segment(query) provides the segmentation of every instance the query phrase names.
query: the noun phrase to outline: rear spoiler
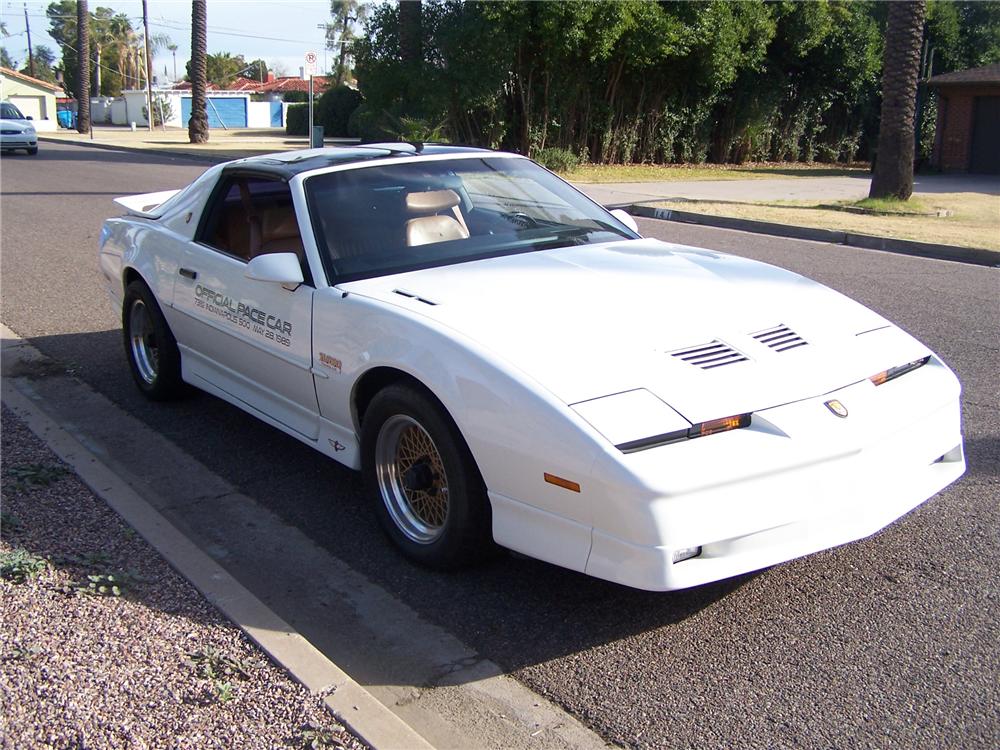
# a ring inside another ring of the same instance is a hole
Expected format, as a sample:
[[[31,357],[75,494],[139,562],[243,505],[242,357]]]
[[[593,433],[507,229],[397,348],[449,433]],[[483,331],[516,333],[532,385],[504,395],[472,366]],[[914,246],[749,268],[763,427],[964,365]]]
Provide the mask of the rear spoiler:
[[[164,203],[177,194],[180,190],[163,191],[115,198],[114,202],[124,208],[129,214],[141,217],[154,219],[159,217],[162,212],[158,210]]]

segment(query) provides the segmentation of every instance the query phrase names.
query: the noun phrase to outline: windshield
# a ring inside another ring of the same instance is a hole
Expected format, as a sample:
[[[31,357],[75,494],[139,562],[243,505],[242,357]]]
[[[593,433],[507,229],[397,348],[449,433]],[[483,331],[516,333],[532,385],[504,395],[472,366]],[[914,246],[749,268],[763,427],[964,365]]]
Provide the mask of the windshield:
[[[0,103],[0,119],[25,119],[24,116],[16,106],[8,102]]]
[[[331,279],[338,282],[508,254],[521,253],[569,245],[597,243],[638,237],[631,230],[562,180],[526,159],[488,157],[404,163],[333,172],[306,178],[305,188],[314,230]]]

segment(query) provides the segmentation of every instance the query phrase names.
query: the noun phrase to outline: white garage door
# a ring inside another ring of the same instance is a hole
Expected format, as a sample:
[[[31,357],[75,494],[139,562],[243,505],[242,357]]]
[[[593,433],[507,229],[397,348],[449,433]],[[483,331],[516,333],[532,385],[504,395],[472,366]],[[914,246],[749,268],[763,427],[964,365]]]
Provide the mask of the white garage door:
[[[42,115],[43,97],[37,96],[10,96],[9,101],[15,105],[27,118],[29,116],[36,120],[42,119]]]

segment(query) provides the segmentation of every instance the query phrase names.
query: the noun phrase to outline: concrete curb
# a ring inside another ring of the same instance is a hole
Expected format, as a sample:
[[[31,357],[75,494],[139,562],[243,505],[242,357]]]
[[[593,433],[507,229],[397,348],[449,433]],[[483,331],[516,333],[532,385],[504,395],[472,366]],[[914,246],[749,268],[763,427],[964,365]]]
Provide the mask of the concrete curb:
[[[51,419],[27,393],[19,389],[14,378],[6,378],[2,400],[22,418],[30,429],[76,472],[84,483],[113,509],[204,595],[207,600],[242,630],[279,665],[313,694],[325,696],[322,701],[335,717],[366,743],[377,750],[430,750],[432,746],[236,580],[217,563],[195,545],[73,435]],[[44,356],[4,325],[0,324],[3,343],[3,357],[25,362],[45,360]]]
[[[626,203],[607,207],[624,209],[635,216],[702,225],[812,241],[827,242],[887,252],[994,267],[1000,266],[1000,253],[984,249],[935,244],[909,240],[872,236],[841,231],[794,226],[763,221],[711,215],[661,208],[634,203]]]

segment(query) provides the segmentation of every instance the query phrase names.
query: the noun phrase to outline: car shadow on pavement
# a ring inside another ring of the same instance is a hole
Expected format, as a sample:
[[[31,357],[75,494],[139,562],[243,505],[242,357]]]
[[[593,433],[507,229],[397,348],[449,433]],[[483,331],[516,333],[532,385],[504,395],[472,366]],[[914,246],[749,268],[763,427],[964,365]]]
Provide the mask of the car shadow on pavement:
[[[421,569],[400,556],[384,537],[357,474],[217,398],[198,392],[171,404],[148,402],[133,385],[125,363],[119,330],[32,338],[29,342],[57,363],[38,373],[14,373],[34,377],[74,375],[155,431],[330,554],[414,610],[421,618],[440,627],[506,671],[513,671],[643,632],[677,624],[741,587],[752,575],[673,593],[654,593],[631,589],[506,552],[481,567],[449,573]],[[270,598],[260,592],[274,581],[254,580],[248,572],[295,567],[294,550],[253,547],[254,561],[238,558],[240,536],[253,531],[232,527],[212,538],[195,540],[261,599]],[[167,516],[183,531],[204,527],[220,505],[214,497],[167,498]],[[323,622],[303,623],[303,610],[315,610],[309,576],[282,582],[286,589],[297,588],[282,600],[308,602],[311,609],[282,606],[271,598],[268,603],[306,635],[323,632]],[[126,467],[141,477],[143,466]]]
[[[27,158],[41,162],[51,161],[56,162],[97,162],[103,164],[135,164],[144,166],[157,165],[176,165],[180,163],[205,167],[210,166],[209,161],[218,161],[218,155],[207,151],[204,158],[158,152],[151,150],[142,151],[116,150],[112,145],[90,146],[82,148],[44,142],[39,145],[39,154]],[[9,158],[5,153],[3,159]]]

